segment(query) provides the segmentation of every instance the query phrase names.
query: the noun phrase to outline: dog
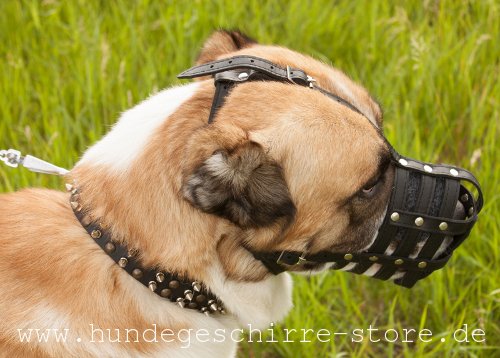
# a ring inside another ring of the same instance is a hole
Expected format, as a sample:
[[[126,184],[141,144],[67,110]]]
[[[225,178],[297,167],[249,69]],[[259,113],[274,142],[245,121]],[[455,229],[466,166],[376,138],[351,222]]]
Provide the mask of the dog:
[[[373,242],[386,211],[391,190],[394,166],[388,164],[389,148],[378,130],[382,125],[382,110],[366,90],[340,71],[312,58],[282,47],[262,45],[239,32],[219,30],[204,42],[197,64],[240,55],[256,56],[280,65],[303,69],[322,87],[357,108],[357,112],[317,91],[287,83],[271,81],[254,81],[237,86],[232,90],[211,124],[207,124],[214,92],[213,80],[206,76],[193,82],[163,90],[124,113],[108,134],[88,149],[65,178],[71,193],[42,189],[28,189],[0,196],[0,317],[0,357],[235,357],[240,332],[249,325],[262,329],[284,318],[292,306],[292,282],[289,273],[274,275],[250,252],[287,250],[313,253],[325,250],[336,252],[360,252]],[[213,314],[205,314],[182,306],[151,292],[158,283],[150,282],[150,290],[122,268],[98,245],[75,215],[73,208],[97,222],[115,244],[127,246],[141,266],[195,280],[217,297],[220,305]],[[21,334],[37,330],[67,330],[66,340],[22,341]],[[321,272],[330,268],[329,264],[306,264],[289,266],[289,271],[301,273]],[[187,348],[178,332],[206,331],[203,339],[192,340]],[[153,327],[158,336],[164,331],[167,339],[151,339]],[[71,197],[77,195],[79,200],[74,206]],[[133,333],[127,340],[123,332]]]

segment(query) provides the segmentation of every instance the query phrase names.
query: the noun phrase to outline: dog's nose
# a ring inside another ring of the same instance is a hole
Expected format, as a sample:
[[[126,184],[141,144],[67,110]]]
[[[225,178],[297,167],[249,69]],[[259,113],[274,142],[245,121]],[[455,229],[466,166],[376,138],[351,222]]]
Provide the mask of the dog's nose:
[[[457,201],[457,203],[454,211],[453,218],[454,219],[462,220],[465,219],[466,215],[465,214],[465,208],[461,201]]]

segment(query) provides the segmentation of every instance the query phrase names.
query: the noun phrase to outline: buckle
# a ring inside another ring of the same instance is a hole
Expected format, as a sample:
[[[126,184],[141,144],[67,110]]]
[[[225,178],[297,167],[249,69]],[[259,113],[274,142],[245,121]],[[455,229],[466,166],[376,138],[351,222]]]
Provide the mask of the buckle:
[[[286,68],[286,74],[287,78],[291,83],[295,83],[291,77],[291,70],[290,66],[287,65]]]
[[[280,255],[276,261],[276,264],[283,264],[291,266],[299,265],[304,263],[307,261],[305,257],[305,253],[301,253],[296,262],[294,263],[283,262],[282,259],[286,252],[287,251],[282,251]]]

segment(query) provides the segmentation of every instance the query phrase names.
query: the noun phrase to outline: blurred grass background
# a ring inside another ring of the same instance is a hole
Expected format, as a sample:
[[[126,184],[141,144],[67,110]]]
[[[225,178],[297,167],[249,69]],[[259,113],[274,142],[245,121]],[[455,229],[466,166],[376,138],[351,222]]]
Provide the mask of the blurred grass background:
[[[446,267],[409,290],[384,282],[339,272],[312,277],[295,277],[294,309],[279,327],[293,329],[327,329],[333,332],[347,332],[373,324],[379,329],[428,328],[435,334],[431,343],[351,342],[349,338],[340,336],[325,344],[313,339],[311,343],[245,343],[240,350],[240,357],[433,357],[500,357],[500,265],[499,194],[500,84],[500,3],[496,1],[415,0],[402,2],[376,1],[130,1],[25,1],[1,0],[0,8],[0,149],[15,148],[70,169],[82,152],[105,133],[121,112],[159,89],[179,82],[174,76],[192,64],[204,39],[216,28],[238,28],[264,43],[276,43],[312,55],[341,69],[368,88],[384,107],[386,136],[401,153],[426,161],[453,163],[474,171],[483,186],[486,203],[475,230]],[[59,179],[0,166],[0,191],[11,191],[30,186],[62,188]],[[486,343],[454,343],[450,335],[463,324],[486,330]],[[285,340],[276,328],[275,338]]]

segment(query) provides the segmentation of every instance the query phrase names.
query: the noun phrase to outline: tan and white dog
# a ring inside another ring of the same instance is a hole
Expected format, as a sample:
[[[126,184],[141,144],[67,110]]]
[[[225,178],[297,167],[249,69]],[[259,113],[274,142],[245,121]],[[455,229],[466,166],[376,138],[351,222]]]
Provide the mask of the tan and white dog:
[[[197,63],[243,54],[264,58],[278,64],[302,69],[315,78],[320,86],[356,106],[365,117],[319,92],[300,86],[277,82],[249,82],[234,88],[212,124],[206,125],[215,87],[207,77],[192,83],[163,90],[124,113],[110,132],[88,150],[68,175],[68,182],[76,180],[82,191],[81,203],[97,217],[116,240],[135,250],[144,266],[184,275],[202,282],[222,301],[228,314],[209,316],[181,307],[151,292],[119,267],[90,237],[75,217],[69,202],[69,194],[53,190],[31,189],[0,196],[0,356],[5,357],[225,357],[235,356],[240,327],[267,328],[270,323],[283,319],[292,306],[291,297],[292,283],[289,274],[272,275],[248,250],[276,250],[356,252],[368,247],[373,240],[384,216],[392,182],[392,167],[380,170],[381,159],[389,155],[387,146],[368,119],[377,126],[381,125],[381,110],[367,92],[341,72],[318,61],[285,48],[258,44],[238,32],[217,31],[206,41]],[[126,330],[145,331],[154,327],[158,335],[156,343],[140,334],[138,339],[124,339]],[[46,341],[34,339],[37,328],[40,332],[67,331],[66,341],[49,337]],[[192,338],[188,348],[177,333],[201,330],[209,332],[200,339]],[[327,269],[328,265],[302,265],[290,269],[309,272]],[[29,330],[33,332],[30,343],[20,337]],[[164,341],[159,336],[164,329],[170,332]]]

